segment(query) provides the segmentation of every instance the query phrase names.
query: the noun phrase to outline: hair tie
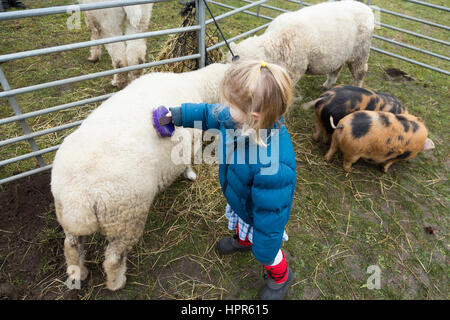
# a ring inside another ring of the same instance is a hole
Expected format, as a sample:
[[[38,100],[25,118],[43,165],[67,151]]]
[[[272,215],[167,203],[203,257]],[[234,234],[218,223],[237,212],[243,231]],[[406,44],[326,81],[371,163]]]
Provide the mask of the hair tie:
[[[267,67],[267,62],[263,61],[262,60],[261,67],[263,68]]]

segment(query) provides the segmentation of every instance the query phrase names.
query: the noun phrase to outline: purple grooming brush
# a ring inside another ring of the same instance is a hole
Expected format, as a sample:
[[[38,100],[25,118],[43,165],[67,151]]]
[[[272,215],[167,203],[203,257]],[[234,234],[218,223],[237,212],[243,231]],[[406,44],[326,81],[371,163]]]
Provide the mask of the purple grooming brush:
[[[153,110],[153,124],[157,132],[160,137],[168,137],[172,136],[175,129],[175,128],[172,122],[172,118],[167,116],[165,116],[169,111],[166,107],[162,106],[160,106]]]

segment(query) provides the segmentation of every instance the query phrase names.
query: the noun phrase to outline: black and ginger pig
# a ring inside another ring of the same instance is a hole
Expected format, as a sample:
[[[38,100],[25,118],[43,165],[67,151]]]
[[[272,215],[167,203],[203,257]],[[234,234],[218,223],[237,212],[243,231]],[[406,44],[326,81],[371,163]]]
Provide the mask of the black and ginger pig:
[[[339,122],[337,126],[334,126],[332,115],[329,120],[335,130],[332,136],[331,145],[328,152],[325,157],[327,161],[330,161],[335,153],[339,150],[343,153],[344,161],[344,168],[347,172],[351,171],[351,167],[360,157],[368,161],[382,165],[385,173],[393,163],[414,158],[420,151],[434,148],[434,144],[432,140],[427,138],[428,130],[420,119],[410,114],[405,114],[399,115],[388,112],[376,111],[357,111],[342,118]]]
[[[334,120],[334,124],[337,124],[342,118],[351,113],[362,110],[383,111],[399,114],[407,113],[407,111],[395,97],[389,94],[375,91],[364,88],[352,86],[337,86],[325,92],[317,99],[304,105],[304,109],[315,105],[315,132],[313,136],[314,141],[318,141],[322,132],[323,134],[323,143],[329,143],[334,130],[330,123],[330,115]]]

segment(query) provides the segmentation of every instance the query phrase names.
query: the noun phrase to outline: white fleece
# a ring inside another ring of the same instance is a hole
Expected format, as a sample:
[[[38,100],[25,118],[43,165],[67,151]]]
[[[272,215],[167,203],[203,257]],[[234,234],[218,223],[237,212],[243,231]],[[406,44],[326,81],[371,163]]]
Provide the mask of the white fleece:
[[[98,10],[84,11],[86,25],[91,32],[91,39],[98,39],[145,32],[148,30],[153,4],[148,4],[118,7]],[[111,57],[112,63],[114,68],[120,68],[145,63],[146,59],[146,38],[122,42],[117,42],[104,45]],[[131,81],[139,77],[143,72],[141,69],[127,73],[115,74],[112,84],[120,88],[124,87]],[[102,46],[93,46],[91,48],[89,60],[95,62],[100,58]],[[96,2],[102,2],[106,0],[78,0],[79,4],[84,4]]]
[[[162,105],[167,107],[178,106],[185,102],[200,103],[219,103],[219,84],[229,65],[223,64],[213,64],[199,70],[180,74],[168,73],[150,73],[139,78],[104,102],[90,114],[78,129],[65,138],[55,156],[51,178],[51,190],[54,196],[57,219],[65,231],[66,237],[65,255],[68,266],[82,260],[78,242],[80,236],[99,232],[105,235],[110,242],[105,255],[105,268],[108,278],[107,287],[112,290],[120,289],[125,283],[126,254],[142,235],[149,209],[156,194],[171,184],[184,171],[190,179],[195,177],[188,164],[173,164],[171,155],[173,146],[182,144],[189,151],[192,145],[192,129],[177,128],[175,132],[181,141],[158,137],[153,125],[152,113],[155,108]],[[80,269],[85,270],[81,262]]]
[[[286,68],[294,83],[298,81],[303,74],[331,74],[329,81],[323,85],[330,88],[336,80],[337,74],[343,65],[348,64],[354,76],[355,85],[361,85],[366,71],[370,48],[370,43],[374,27],[374,16],[372,10],[365,4],[355,1],[340,1],[338,2],[327,2],[303,8],[297,11],[282,14],[271,22],[264,34],[248,38],[237,44],[231,43],[233,52],[242,59],[259,59],[279,64]],[[227,54],[227,61],[231,62],[231,55]]]

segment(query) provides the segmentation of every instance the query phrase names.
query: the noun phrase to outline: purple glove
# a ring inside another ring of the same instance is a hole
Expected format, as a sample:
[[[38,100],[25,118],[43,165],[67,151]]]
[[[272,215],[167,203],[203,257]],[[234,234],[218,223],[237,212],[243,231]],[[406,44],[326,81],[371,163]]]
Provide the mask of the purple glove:
[[[154,109],[153,114],[153,124],[159,136],[165,138],[163,137],[168,137],[172,136],[175,129],[174,125],[172,122],[172,117],[166,115],[169,111],[166,107],[162,106],[157,107],[159,108]]]

